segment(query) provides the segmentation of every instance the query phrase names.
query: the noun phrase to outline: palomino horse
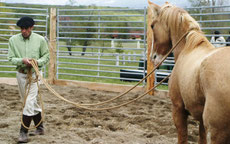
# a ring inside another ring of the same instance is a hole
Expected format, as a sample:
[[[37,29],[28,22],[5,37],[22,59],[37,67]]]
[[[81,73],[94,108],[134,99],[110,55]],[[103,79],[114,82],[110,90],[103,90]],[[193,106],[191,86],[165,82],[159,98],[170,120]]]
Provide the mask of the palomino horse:
[[[178,134],[178,144],[188,144],[187,139],[188,135],[187,128],[187,118],[189,114],[199,121],[199,144],[230,144],[230,47],[216,48],[210,43],[201,31],[199,25],[185,10],[176,7],[167,3],[161,7],[149,1],[149,7],[151,10],[152,16],[153,42],[152,58],[156,65],[159,61],[169,50],[173,48],[178,41],[182,39],[174,50],[175,62],[175,66],[172,73],[169,84],[169,95],[171,99],[173,107],[172,110],[173,118]]]

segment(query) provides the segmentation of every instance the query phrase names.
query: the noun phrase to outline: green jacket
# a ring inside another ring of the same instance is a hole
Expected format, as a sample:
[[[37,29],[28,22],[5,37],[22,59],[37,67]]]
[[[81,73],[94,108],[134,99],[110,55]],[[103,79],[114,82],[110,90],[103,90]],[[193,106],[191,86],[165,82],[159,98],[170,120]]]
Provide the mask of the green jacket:
[[[48,63],[50,58],[49,55],[49,51],[47,43],[45,39],[41,35],[31,32],[31,34],[29,38],[28,39],[24,39],[21,33],[17,34],[13,36],[9,39],[9,43],[8,60],[12,62],[12,64],[17,66],[16,69],[26,69],[26,65],[22,63],[23,58],[32,58],[37,60],[39,68],[40,69],[46,64]]]

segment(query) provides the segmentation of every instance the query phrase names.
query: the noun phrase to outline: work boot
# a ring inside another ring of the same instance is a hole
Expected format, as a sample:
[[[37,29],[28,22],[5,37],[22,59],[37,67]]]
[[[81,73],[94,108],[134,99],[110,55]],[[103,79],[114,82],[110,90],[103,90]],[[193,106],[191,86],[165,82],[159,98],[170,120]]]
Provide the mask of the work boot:
[[[23,115],[23,122],[25,126],[26,126],[25,128],[22,124],[21,126],[18,140],[18,143],[27,143],[28,142],[28,138],[27,133],[28,135],[28,129],[26,127],[29,127],[32,120],[32,117],[30,116]]]
[[[19,138],[18,139],[18,143],[27,143],[28,141],[28,137],[26,132],[22,131],[20,131]]]
[[[34,132],[29,133],[30,136],[40,135],[44,135],[44,130],[43,123],[41,123],[36,129]]]
[[[38,124],[41,120],[42,119],[41,114],[41,113],[40,111],[37,115],[33,116],[34,125],[38,127],[36,128],[35,132],[28,134],[31,136],[40,135],[44,135],[44,129],[43,122],[41,122],[38,126]]]

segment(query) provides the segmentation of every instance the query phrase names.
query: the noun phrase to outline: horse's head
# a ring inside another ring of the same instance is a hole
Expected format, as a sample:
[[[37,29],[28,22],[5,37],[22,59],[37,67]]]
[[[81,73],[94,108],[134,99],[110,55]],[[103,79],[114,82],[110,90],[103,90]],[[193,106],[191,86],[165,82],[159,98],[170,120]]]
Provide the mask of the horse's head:
[[[153,3],[148,0],[149,6],[149,11],[151,16],[151,26],[153,33],[153,46],[151,50],[151,54],[150,55],[155,64],[158,64],[165,55],[169,52],[173,45],[175,45],[184,34],[192,30],[196,30],[200,31],[200,29],[199,25],[186,11],[182,9],[172,5],[167,2],[162,6],[162,7],[158,5]]]
[[[160,62],[164,55],[166,55],[169,50],[171,49],[172,45],[171,39],[170,36],[170,32],[168,27],[166,23],[162,21],[159,17],[161,11],[161,7],[149,1],[148,0],[149,4],[150,12],[152,16],[151,21],[151,26],[153,33],[153,38],[152,40],[153,46],[151,49],[151,59],[155,62],[153,63],[157,64]]]

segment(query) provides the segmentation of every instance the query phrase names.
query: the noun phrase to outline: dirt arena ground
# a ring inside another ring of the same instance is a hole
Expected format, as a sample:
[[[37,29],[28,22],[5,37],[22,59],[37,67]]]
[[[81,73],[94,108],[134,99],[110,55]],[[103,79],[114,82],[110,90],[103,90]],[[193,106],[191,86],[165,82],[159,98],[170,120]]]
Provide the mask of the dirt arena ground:
[[[177,136],[175,127],[172,120],[171,111],[171,103],[169,98],[159,92],[152,96],[148,95],[133,103],[115,110],[99,111],[99,112],[83,110],[76,108],[72,105],[62,101],[49,92],[43,85],[41,91],[45,106],[45,122],[46,134],[43,136],[39,136],[29,137],[30,144],[173,144],[177,143]],[[21,108],[22,106],[19,95],[17,85],[0,84],[0,97],[1,101],[0,106],[1,111],[0,112],[0,144],[13,144],[17,143],[18,133],[19,135]],[[51,86],[60,94],[70,100],[81,103],[93,103],[106,100],[118,95],[119,93],[107,91],[100,91],[90,90],[86,88],[71,86]],[[198,123],[190,118],[189,121],[189,140],[190,144],[197,143],[198,135]],[[118,104],[134,98],[141,94],[141,92],[137,93],[131,93],[118,100],[112,104]]]

